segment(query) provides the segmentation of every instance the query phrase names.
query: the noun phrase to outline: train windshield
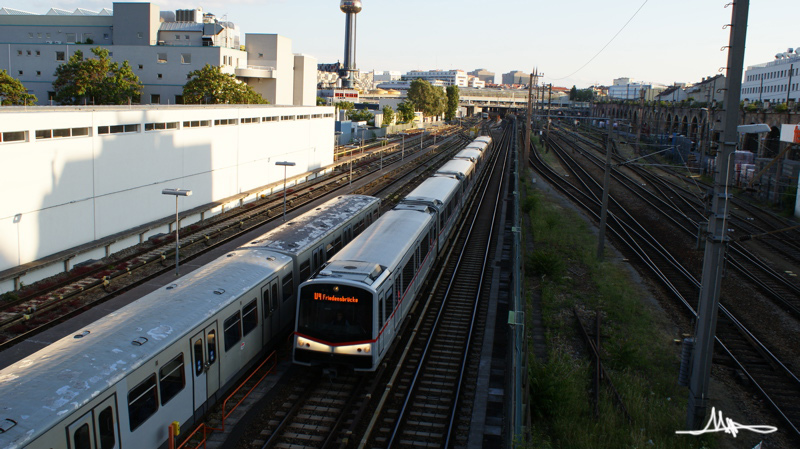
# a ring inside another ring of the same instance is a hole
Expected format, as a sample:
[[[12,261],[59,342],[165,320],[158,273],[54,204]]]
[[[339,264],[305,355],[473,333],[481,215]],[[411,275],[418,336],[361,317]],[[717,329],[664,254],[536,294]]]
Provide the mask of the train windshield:
[[[300,294],[298,318],[298,332],[321,341],[332,343],[340,343],[366,341],[372,339],[372,294],[367,290],[347,285],[329,284],[310,284],[302,287]]]

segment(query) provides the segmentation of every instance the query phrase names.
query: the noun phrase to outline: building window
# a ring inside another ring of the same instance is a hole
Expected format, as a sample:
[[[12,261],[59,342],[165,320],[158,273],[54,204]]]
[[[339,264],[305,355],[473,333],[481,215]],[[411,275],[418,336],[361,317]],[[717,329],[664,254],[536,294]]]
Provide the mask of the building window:
[[[237,119],[233,118],[235,119],[220,119],[214,120],[214,125],[217,126],[236,125],[237,123]]]
[[[105,134],[128,133],[132,133],[139,132],[140,124],[128,124],[126,125],[98,126],[98,134],[102,135]]]
[[[180,35],[175,35],[175,39],[178,40],[180,40]]]
[[[146,123],[144,129],[146,131],[172,130],[178,129],[178,122],[163,122],[161,123]]]
[[[31,56],[32,54],[31,50],[26,50],[26,54],[27,56]]]
[[[41,71],[36,71],[36,76],[41,76]]]
[[[160,397],[162,406],[168,402],[178,394],[185,387],[184,364],[183,353],[180,353],[179,355],[164,365],[159,372]]]
[[[157,53],[157,62],[160,63],[166,63],[167,61],[167,54],[165,53]]]
[[[153,104],[160,104],[160,95],[158,94],[151,94],[151,99],[150,103]]]
[[[183,104],[183,96],[181,95],[175,95],[175,104]]]
[[[157,75],[157,79],[161,79],[163,78],[163,74],[159,73]]]
[[[66,33],[66,41],[68,44],[77,42],[76,41],[76,33]]]
[[[189,53],[182,53],[181,56],[181,63],[184,64],[191,64],[191,54]]]
[[[6,132],[0,133],[0,143],[5,143],[16,142],[27,141],[28,133],[27,131],[13,131],[11,132]]]
[[[108,40],[110,37],[110,36],[108,33],[104,33],[103,38],[104,36],[104,40]]]
[[[35,35],[31,32],[28,33],[30,39],[32,39],[34,36]]]
[[[138,68],[139,70],[143,70],[143,64],[138,64]]]
[[[157,411],[158,407],[158,403],[156,383],[156,376],[153,374],[141,383],[128,392],[128,411],[130,422],[130,431],[135,430]]]
[[[35,53],[35,55],[38,56],[36,57],[41,56],[41,54],[40,50],[36,50]]]
[[[22,56],[22,52],[23,54],[22,50],[17,50],[17,52],[18,56]]]
[[[65,61],[65,52],[63,51],[56,51],[55,53],[55,57],[56,61]]]
[[[210,120],[198,120],[200,121],[194,120],[196,121],[184,121],[183,124],[184,129],[185,128],[198,127],[207,127],[211,126],[211,124]]]
[[[18,73],[18,75],[22,76],[23,74],[23,70],[19,70]]]
[[[258,58],[263,58],[263,53],[258,53]]]

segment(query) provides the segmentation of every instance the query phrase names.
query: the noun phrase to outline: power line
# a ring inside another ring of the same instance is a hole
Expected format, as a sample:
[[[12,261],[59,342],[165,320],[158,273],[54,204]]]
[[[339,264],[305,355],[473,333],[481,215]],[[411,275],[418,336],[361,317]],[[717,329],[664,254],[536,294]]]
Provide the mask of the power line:
[[[559,78],[555,78],[552,80],[560,80],[571,77],[580,71],[588,65],[608,47],[614,40],[627,26],[636,16],[641,10],[649,0],[645,0],[639,8],[635,12],[630,18],[619,30],[597,53],[582,66],[572,73],[566,76]]]

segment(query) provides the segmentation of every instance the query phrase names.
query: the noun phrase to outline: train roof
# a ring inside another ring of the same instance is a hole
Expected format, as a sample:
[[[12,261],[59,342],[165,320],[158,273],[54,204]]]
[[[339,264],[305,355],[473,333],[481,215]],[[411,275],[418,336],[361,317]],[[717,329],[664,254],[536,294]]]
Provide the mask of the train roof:
[[[428,212],[415,210],[392,210],[385,213],[374,223],[338,253],[332,257],[330,261],[314,279],[324,279],[331,276],[348,279],[372,285],[386,269],[395,270],[400,269],[399,265],[403,257],[413,245],[417,236],[428,226],[433,219],[432,215]]]
[[[379,202],[378,198],[362,195],[343,195],[326,202],[314,210],[308,212],[260,236],[243,247],[248,248],[258,247],[265,248],[295,256],[303,252],[347,221],[355,213]]]
[[[471,173],[474,167],[474,163],[464,160],[458,159],[456,160],[451,160],[444,164],[436,171],[436,175],[459,175],[463,176]]]
[[[456,159],[468,159],[472,161],[479,159],[482,153],[481,151],[472,147],[467,147],[456,154],[453,158]]]
[[[12,418],[17,424],[0,435],[0,447],[23,446],[38,433],[44,432],[56,425],[62,416],[81,407],[178,340],[185,337],[199,325],[245,292],[258,285],[270,271],[277,271],[291,263],[291,257],[263,249],[231,252],[157,290],[61,339],[26,358],[0,371],[0,423]]]
[[[458,180],[452,178],[438,177],[432,177],[427,179],[405,197],[402,202],[419,202],[432,203],[438,206],[442,204],[458,190],[460,183]]]
[[[484,142],[488,144],[489,144],[492,142],[492,138],[491,137],[487,135],[488,136],[480,136],[473,140],[473,142]]]

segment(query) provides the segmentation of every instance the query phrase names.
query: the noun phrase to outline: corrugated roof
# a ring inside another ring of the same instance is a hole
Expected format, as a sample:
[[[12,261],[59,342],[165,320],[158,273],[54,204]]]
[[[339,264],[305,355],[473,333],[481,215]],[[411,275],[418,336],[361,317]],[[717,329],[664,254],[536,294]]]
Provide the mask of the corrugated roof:
[[[204,28],[204,23],[180,22],[162,22],[160,25],[160,31],[196,31],[203,32]]]
[[[2,7],[4,8],[0,8],[0,15],[37,15],[34,13],[10,8]]]

